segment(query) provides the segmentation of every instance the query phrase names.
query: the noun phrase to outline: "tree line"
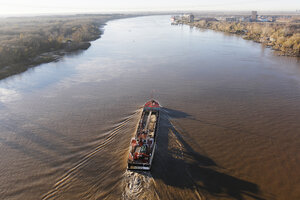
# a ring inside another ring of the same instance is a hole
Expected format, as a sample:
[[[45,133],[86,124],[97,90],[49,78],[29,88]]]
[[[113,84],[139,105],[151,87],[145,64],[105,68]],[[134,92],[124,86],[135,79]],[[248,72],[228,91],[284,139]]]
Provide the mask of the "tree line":
[[[282,23],[258,22],[234,22],[216,21],[212,21],[203,20],[193,23],[188,23],[192,26],[220,31],[242,35],[243,35],[243,38],[256,41],[262,43],[267,46],[269,46],[276,50],[282,55],[296,56],[299,57],[300,55],[300,23]]]

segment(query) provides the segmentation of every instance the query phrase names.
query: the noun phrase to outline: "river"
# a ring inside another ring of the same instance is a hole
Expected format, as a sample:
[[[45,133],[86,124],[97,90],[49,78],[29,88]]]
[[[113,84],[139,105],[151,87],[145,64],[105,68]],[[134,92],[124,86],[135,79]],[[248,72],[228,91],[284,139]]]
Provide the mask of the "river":
[[[273,52],[257,43],[245,40],[238,36],[207,30],[202,30],[185,26],[170,26],[170,16],[148,16],[135,18],[115,20],[108,22],[101,38],[93,42],[88,50],[66,56],[60,61],[40,65],[25,72],[0,81],[0,199],[237,199],[300,199],[300,63],[298,58],[275,56]],[[127,172],[126,167],[130,140],[133,135],[141,113],[141,106],[152,97],[156,98],[163,106],[156,152],[151,172]]]

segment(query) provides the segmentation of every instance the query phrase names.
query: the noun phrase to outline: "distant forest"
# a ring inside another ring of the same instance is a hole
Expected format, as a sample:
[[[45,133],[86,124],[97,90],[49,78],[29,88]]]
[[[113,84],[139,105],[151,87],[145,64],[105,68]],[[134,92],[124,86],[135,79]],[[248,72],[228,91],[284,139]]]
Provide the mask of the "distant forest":
[[[128,15],[84,15],[62,16],[23,17],[25,18],[15,17],[0,19],[0,79],[19,72],[25,71],[28,67],[28,65],[36,65],[40,63],[53,61],[58,57],[57,55],[67,52],[82,49],[87,49],[90,45],[89,41],[99,38],[101,34],[99,27],[109,20],[119,18],[128,17]],[[54,52],[57,51],[56,55],[54,54],[47,54],[47,52]]]

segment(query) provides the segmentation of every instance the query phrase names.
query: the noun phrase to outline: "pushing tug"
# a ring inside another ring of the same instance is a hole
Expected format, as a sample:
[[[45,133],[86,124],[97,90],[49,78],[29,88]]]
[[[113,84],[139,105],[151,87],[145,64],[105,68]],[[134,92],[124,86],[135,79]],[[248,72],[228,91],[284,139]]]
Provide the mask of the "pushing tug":
[[[160,106],[158,102],[154,100],[149,100],[151,101],[146,102],[144,106],[140,121],[139,122],[137,130],[134,138],[132,138],[130,146],[130,150],[128,158],[128,169],[133,170],[150,170],[154,155],[156,143],[159,121],[159,116]]]

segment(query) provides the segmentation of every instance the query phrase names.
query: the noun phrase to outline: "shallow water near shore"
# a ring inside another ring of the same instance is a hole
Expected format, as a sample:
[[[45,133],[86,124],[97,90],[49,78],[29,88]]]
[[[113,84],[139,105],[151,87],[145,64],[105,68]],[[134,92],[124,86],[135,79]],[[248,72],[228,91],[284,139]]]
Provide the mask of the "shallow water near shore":
[[[22,73],[0,81],[0,199],[238,199],[300,199],[300,62],[296,58],[275,56],[271,50],[263,48],[260,44],[245,40],[237,36],[182,26],[170,26],[170,16],[150,16],[110,21],[104,28],[104,33],[101,38],[93,42],[91,47],[77,55],[66,56],[59,62],[44,64]],[[163,106],[161,117],[157,147],[151,172],[127,172],[126,167],[130,139],[134,134],[144,103],[153,95]]]

